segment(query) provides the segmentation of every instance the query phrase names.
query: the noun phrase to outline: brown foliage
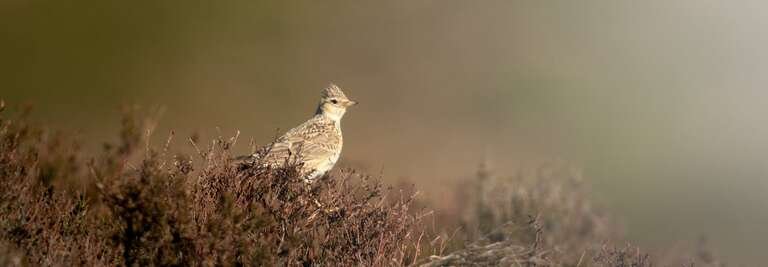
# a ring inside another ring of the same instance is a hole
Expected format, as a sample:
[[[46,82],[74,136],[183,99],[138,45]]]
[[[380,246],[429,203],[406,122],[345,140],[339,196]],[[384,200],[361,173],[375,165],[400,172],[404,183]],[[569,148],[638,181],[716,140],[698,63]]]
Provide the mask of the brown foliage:
[[[462,185],[456,191],[465,202],[459,208],[464,215],[462,225],[471,241],[462,248],[444,256],[433,256],[423,262],[423,266],[602,266],[628,267],[677,266],[694,263],[706,266],[720,266],[719,262],[710,258],[712,253],[689,256],[691,251],[679,250],[667,250],[662,261],[652,262],[650,255],[631,245],[619,246],[610,245],[625,242],[620,228],[605,212],[590,201],[588,187],[582,180],[578,170],[567,164],[555,162],[536,164],[522,169],[510,176],[498,176],[482,165],[476,177]],[[667,254],[677,255],[673,260]],[[710,256],[705,258],[699,255]]]
[[[0,247],[0,261],[11,264],[104,266],[109,265],[141,266],[148,265],[178,266],[249,265],[404,265],[414,257],[419,235],[418,220],[409,209],[413,196],[404,194],[401,198],[386,199],[379,180],[353,172],[346,172],[309,185],[297,178],[296,165],[272,170],[254,167],[238,168],[230,163],[229,149],[237,139],[218,138],[195,156],[169,154],[172,136],[162,149],[149,146],[145,123],[129,116],[124,119],[119,144],[105,145],[102,154],[89,159],[76,145],[61,136],[26,125],[23,119],[2,119],[0,131]]]
[[[119,143],[103,145],[103,151],[94,156],[81,152],[79,144],[61,135],[28,125],[22,111],[12,119],[0,116],[0,265],[42,265],[133,266],[330,265],[399,266],[419,263],[429,266],[502,265],[511,266],[651,266],[650,257],[633,247],[612,247],[604,244],[622,242],[619,227],[589,201],[587,189],[575,169],[563,164],[549,164],[526,169],[508,177],[496,176],[485,168],[458,190],[465,205],[456,207],[466,216],[452,220],[461,221],[462,231],[447,230],[452,234],[433,235],[427,232],[423,218],[431,214],[414,211],[414,190],[399,191],[384,189],[378,179],[349,170],[343,171],[310,184],[299,178],[297,164],[287,161],[285,167],[273,169],[249,165],[233,165],[229,153],[237,138],[217,138],[202,148],[196,137],[189,140],[197,154],[171,153],[173,132],[161,148],[150,145],[151,123],[136,119],[130,111],[122,121]],[[708,250],[699,250],[694,262],[715,265],[720,264]],[[469,241],[443,257],[448,242],[456,242],[458,232]],[[439,228],[433,220],[431,232]]]

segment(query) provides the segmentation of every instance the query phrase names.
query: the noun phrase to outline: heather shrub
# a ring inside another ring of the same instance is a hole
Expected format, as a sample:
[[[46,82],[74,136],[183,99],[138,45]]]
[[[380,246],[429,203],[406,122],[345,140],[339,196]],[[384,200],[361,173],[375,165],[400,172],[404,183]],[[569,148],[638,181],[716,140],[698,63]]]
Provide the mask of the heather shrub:
[[[574,262],[578,261],[584,250],[605,243],[619,240],[621,235],[620,228],[604,211],[596,207],[589,198],[588,188],[584,183],[578,169],[564,163],[550,162],[521,168],[511,176],[497,175],[484,166],[480,168],[470,188],[474,188],[474,192],[470,192],[468,205],[463,206],[464,219],[463,224],[470,234],[474,234],[477,238],[486,239],[490,242],[503,241],[513,241],[520,244],[536,243],[539,248],[546,248],[550,258],[569,259]]]
[[[232,164],[230,151],[240,137],[218,137],[205,143],[193,137],[183,141],[171,132],[160,145],[152,144],[154,120],[140,119],[135,110],[126,110],[116,143],[106,143],[95,153],[83,152],[79,143],[64,134],[29,125],[26,110],[4,113],[0,104],[0,265],[5,266],[117,266],[350,266],[401,266],[405,265],[454,266],[652,266],[651,257],[638,248],[626,245],[619,226],[608,215],[589,200],[589,190],[576,169],[564,163],[549,163],[523,168],[511,175],[499,175],[483,167],[474,178],[465,182],[457,191],[458,203],[452,219],[426,211],[430,203],[417,201],[415,188],[393,189],[383,186],[381,179],[352,170],[337,171],[313,183],[306,183],[298,174],[299,163],[288,160],[279,168],[261,167],[257,164]],[[653,263],[663,266],[687,264],[720,265],[714,254],[704,248],[694,252],[670,250]],[[180,146],[196,152],[190,154],[180,153]],[[460,228],[449,226],[457,220]]]
[[[649,253],[627,243],[620,227],[604,210],[596,206],[589,198],[589,188],[584,182],[578,169],[564,162],[548,162],[521,167],[510,176],[496,175],[485,165],[481,166],[475,177],[460,184],[456,191],[457,199],[464,199],[464,205],[456,205],[462,215],[460,222],[468,241],[462,248],[443,256],[433,256],[423,261],[423,266],[457,266],[472,265],[495,266],[604,266],[627,267],[666,266],[723,266],[704,246],[696,249],[667,249],[657,254],[654,261]]]
[[[398,198],[390,198],[378,179],[352,171],[326,177],[321,181],[309,184],[298,178],[295,165],[274,169],[231,165],[229,151],[238,138],[218,138],[203,147],[190,138],[191,144],[197,151],[196,155],[172,154],[175,138],[172,133],[161,147],[150,145],[151,121],[140,120],[129,111],[123,121],[118,143],[104,145],[102,152],[92,156],[79,150],[78,144],[58,134],[28,125],[23,115],[3,115],[0,120],[0,263],[14,265],[34,265],[143,266],[148,265],[181,266],[260,265],[405,265],[416,258],[420,233],[419,220],[410,209],[413,195],[405,194]]]

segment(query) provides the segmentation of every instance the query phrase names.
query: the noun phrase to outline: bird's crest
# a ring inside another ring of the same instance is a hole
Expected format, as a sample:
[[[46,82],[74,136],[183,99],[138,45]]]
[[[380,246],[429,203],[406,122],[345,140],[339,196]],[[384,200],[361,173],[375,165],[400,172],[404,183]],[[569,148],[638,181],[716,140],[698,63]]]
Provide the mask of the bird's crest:
[[[346,95],[343,92],[338,86],[332,83],[322,91],[321,96],[323,99],[334,98],[340,98],[347,99]]]

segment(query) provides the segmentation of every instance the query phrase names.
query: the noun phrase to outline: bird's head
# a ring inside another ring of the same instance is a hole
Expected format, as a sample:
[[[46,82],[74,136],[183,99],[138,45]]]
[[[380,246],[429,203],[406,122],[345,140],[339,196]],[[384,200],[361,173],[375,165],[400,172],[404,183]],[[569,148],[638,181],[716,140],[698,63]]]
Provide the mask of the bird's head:
[[[349,99],[341,90],[339,87],[334,84],[331,84],[323,90],[321,96],[321,100],[316,114],[321,114],[327,116],[332,119],[336,120],[340,120],[346,112],[347,108],[352,106],[357,105],[357,102]]]

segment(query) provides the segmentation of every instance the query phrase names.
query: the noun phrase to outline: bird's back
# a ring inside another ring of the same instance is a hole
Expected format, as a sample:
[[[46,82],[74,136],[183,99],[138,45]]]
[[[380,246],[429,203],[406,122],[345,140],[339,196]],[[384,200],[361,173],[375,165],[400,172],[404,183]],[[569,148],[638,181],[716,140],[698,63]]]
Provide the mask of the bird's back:
[[[303,164],[301,169],[302,174],[306,175],[308,179],[312,179],[330,170],[337,161],[340,155],[343,144],[343,137],[338,123],[323,116],[315,116],[304,123],[292,129],[279,138],[274,142],[261,148],[258,153],[253,155],[239,158],[244,161],[255,161],[259,164],[274,167],[282,166],[287,163],[299,163]]]

